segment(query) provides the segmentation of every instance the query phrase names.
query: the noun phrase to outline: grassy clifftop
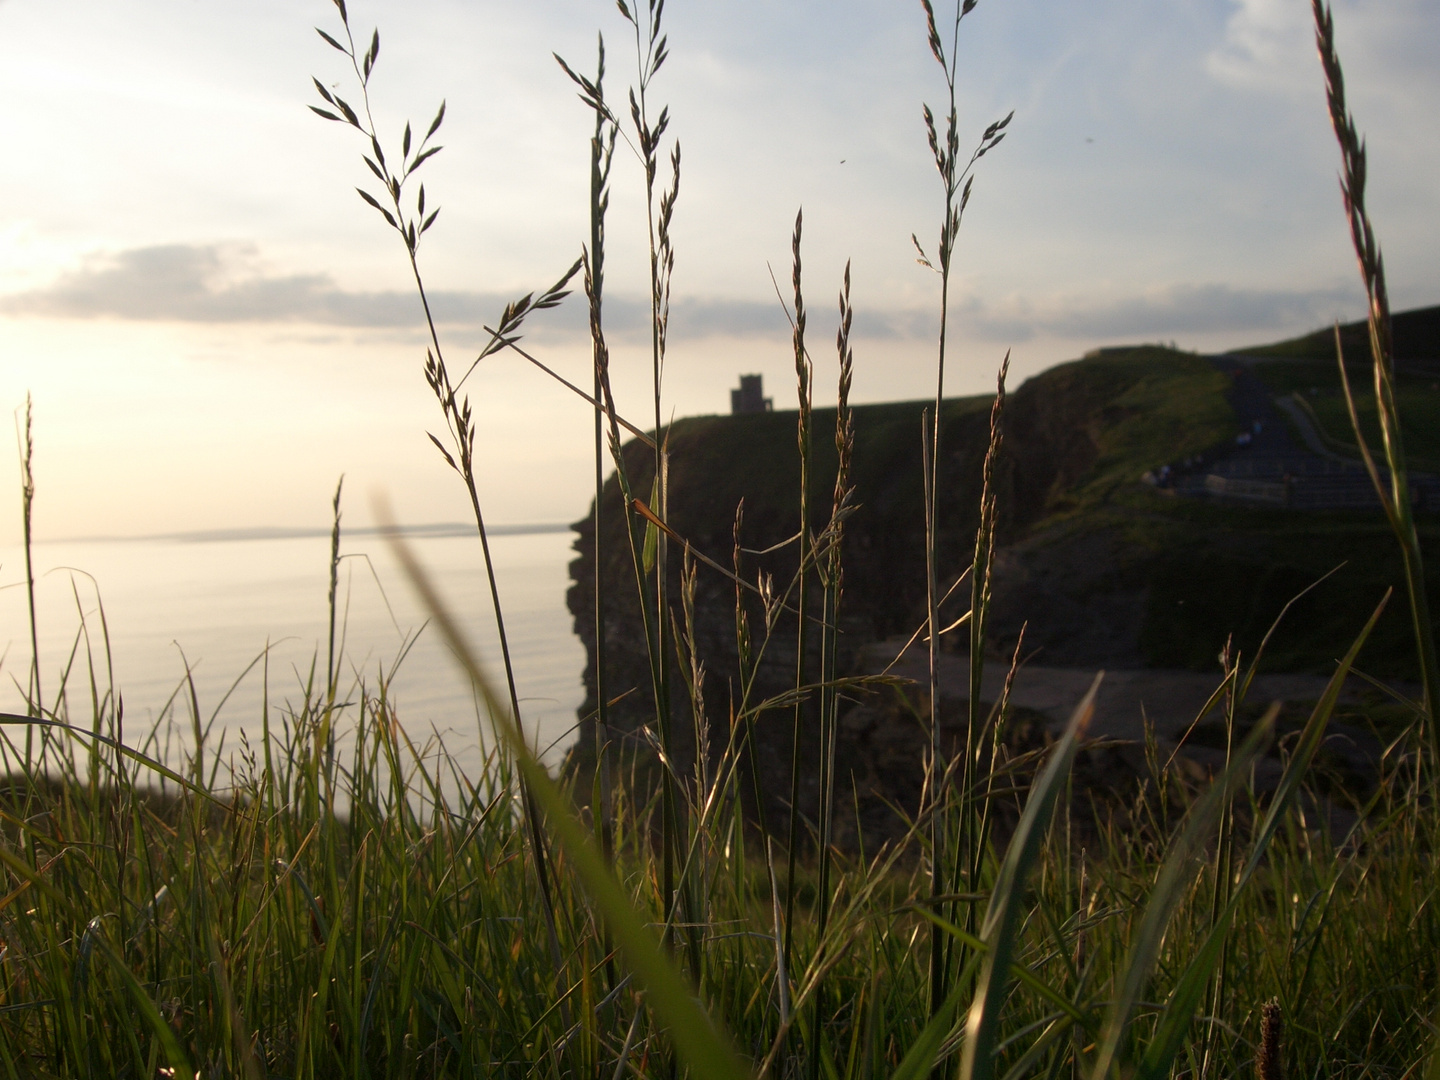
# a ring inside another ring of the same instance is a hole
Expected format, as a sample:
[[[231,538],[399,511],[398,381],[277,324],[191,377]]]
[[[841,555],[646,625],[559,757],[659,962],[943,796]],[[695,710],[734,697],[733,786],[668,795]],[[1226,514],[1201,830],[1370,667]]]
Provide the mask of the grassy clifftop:
[[[1045,506],[997,557],[995,646],[1004,649],[1028,622],[1027,641],[1040,650],[1037,662],[1101,666],[1147,666],[1212,670],[1226,641],[1251,654],[1286,604],[1327,574],[1332,576],[1296,603],[1269,647],[1267,668],[1324,671],[1355,633],[1356,612],[1372,607],[1387,588],[1403,583],[1403,565],[1388,527],[1377,510],[1316,511],[1234,506],[1164,495],[1136,481],[1144,471],[1231,442],[1237,430],[1230,404],[1232,377],[1201,357],[1178,358],[1162,350],[1139,349],[1062,366],[1031,380],[1038,398],[1078,392],[1065,382],[1080,383],[1102,404],[1089,411],[1100,425],[1091,437],[1097,457],[1066,489],[1050,493]],[[1334,362],[1278,358],[1253,367],[1269,394],[1303,393],[1338,446],[1349,432]],[[1428,376],[1413,371],[1401,380],[1407,444],[1418,469],[1440,458],[1432,417],[1440,399]],[[1379,625],[1362,661],[1377,675],[1413,676],[1414,647],[1401,604],[1394,604]],[[1432,519],[1421,527],[1427,547],[1440,539],[1440,528]],[[1431,590],[1440,596],[1440,578],[1431,559]]]
[[[1440,305],[1392,314],[1393,352],[1398,366],[1404,366],[1407,362],[1440,360]],[[1319,360],[1333,365],[1335,360],[1334,328],[1324,328],[1294,339],[1237,350],[1245,354],[1270,357]],[[1342,344],[1348,361],[1368,363],[1369,349],[1368,325],[1365,321],[1340,325]]]

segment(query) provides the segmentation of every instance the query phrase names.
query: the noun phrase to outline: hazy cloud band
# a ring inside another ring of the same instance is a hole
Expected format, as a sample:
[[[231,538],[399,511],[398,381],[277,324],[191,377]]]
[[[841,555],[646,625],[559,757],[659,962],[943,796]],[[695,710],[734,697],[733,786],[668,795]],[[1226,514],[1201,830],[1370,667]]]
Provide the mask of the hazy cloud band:
[[[65,273],[45,287],[0,297],[0,313],[17,316],[209,323],[300,323],[356,328],[419,329],[424,315],[417,297],[408,291],[346,291],[325,274],[269,275],[246,270],[254,252],[231,244],[153,246],[131,249]],[[993,304],[977,298],[955,305],[956,322],[964,336],[1009,344],[1045,337],[1103,342],[1124,338],[1156,339],[1196,333],[1264,331],[1278,327],[1319,326],[1338,315],[1353,316],[1362,305],[1356,290],[1339,286],[1308,290],[1238,288],[1225,285],[1178,283],[1123,297],[1098,300],[1076,297],[1011,300]],[[669,329],[674,339],[788,336],[789,324],[778,302],[686,297],[673,302]],[[933,337],[938,327],[934,311],[900,308],[866,309],[861,298],[856,311],[856,336],[869,339],[922,340]],[[496,319],[512,296],[477,291],[438,291],[429,296],[439,323],[477,328]],[[649,307],[643,299],[618,295],[605,301],[606,331],[618,339],[648,336]],[[542,317],[549,334],[582,337],[589,331],[583,304],[572,301]]]

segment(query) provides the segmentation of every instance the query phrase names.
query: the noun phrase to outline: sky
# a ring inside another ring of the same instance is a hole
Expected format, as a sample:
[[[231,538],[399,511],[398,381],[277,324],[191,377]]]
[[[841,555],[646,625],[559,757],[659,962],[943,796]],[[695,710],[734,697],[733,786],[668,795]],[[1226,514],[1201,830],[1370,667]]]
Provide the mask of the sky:
[[[315,117],[313,76],[354,102],[353,74],[314,31],[342,32],[329,0],[0,0],[0,403],[20,417],[28,391],[35,414],[36,536],[47,538],[326,524],[334,485],[343,472],[353,521],[368,523],[373,492],[385,491],[404,522],[464,520],[466,496],[425,436],[441,419],[423,379],[424,327],[402,244],[354,191],[370,182],[356,132]],[[1009,349],[1013,383],[1100,345],[1150,340],[1210,352],[1292,336],[1364,310],[1336,184],[1337,162],[1305,0],[983,0],[960,26],[958,94],[962,146],[1014,109],[1006,140],[979,163],[955,258],[947,393],[983,392]],[[911,233],[933,254],[943,200],[921,119],[922,102],[943,113],[946,91],[915,0],[670,0],[663,17],[671,55],[649,90],[682,147],[665,416],[724,412],[738,373],[762,372],[779,408],[794,401],[789,328],[770,275],[788,288],[791,227],[803,206],[805,291],[819,397],[833,395],[836,296],[846,259],[852,260],[857,401],[933,396],[940,281],[915,261]],[[611,0],[351,0],[357,37],[378,26],[382,48],[370,88],[376,122],[393,157],[407,118],[423,127],[446,100],[440,152],[422,170],[429,203],[442,209],[419,260],[452,367],[472,357],[506,301],[551,283],[577,257],[587,233],[589,115],[551,54],[593,72],[598,33],[606,40],[612,101],[635,81],[634,39]],[[1430,0],[1338,0],[1334,13],[1351,102],[1370,149],[1370,201],[1397,309],[1440,302],[1440,9]],[[468,384],[478,420],[481,497],[493,522],[567,522],[585,514],[592,477],[589,407],[511,354],[487,359]],[[619,408],[645,427],[650,395],[643,176],[623,143],[614,166],[606,289]],[[589,382],[584,313],[575,304],[535,317],[525,342],[575,381]],[[18,537],[19,468],[6,453],[0,480],[0,535]]]

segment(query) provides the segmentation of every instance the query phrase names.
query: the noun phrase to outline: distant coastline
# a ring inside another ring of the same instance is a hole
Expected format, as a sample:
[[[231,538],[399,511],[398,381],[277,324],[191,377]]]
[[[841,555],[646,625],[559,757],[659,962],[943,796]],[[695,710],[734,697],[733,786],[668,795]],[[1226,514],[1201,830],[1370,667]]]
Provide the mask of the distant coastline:
[[[146,542],[167,541],[181,543],[198,543],[315,538],[328,538],[331,534],[331,527],[258,526],[254,527],[186,531],[139,535],[99,535],[63,537],[46,540],[37,540],[37,544],[95,542]],[[404,535],[419,538],[455,538],[475,535],[474,523],[443,522],[402,526],[400,530]],[[537,535],[571,531],[568,523],[489,524],[486,531],[493,536]],[[343,536],[379,536],[383,530],[377,526],[342,527]]]

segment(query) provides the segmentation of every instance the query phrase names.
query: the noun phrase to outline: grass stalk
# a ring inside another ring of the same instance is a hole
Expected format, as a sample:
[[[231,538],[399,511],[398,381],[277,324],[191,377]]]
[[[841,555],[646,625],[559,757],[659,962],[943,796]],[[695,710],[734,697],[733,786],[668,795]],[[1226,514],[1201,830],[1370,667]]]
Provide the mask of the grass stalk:
[[[975,162],[1002,140],[1013,113],[988,127],[966,165],[960,166],[956,85],[960,21],[973,10],[979,0],[956,0],[948,53],[937,26],[932,0],[921,0],[927,22],[927,38],[933,56],[943,72],[948,98],[943,144],[929,105],[922,106],[930,150],[944,189],[943,215],[937,250],[938,267],[930,260],[916,236],[911,237],[921,264],[938,272],[940,279],[940,322],[937,345],[935,404],[928,431],[921,433],[929,442],[924,487],[926,539],[925,543],[928,638],[928,679],[931,737],[929,774],[926,786],[932,801],[940,799],[940,778],[946,771],[939,710],[939,568],[937,562],[940,450],[942,437],[946,358],[949,330],[949,293],[955,241],[970,196]],[[952,857],[968,865],[969,859],[958,853],[950,853],[945,813],[931,813],[931,872],[933,896],[944,894],[947,862]],[[947,995],[947,940],[937,928],[932,928],[930,1004],[933,1016]],[[973,618],[970,629],[972,654],[983,651],[983,634]],[[971,722],[973,727],[979,703],[972,701]]]
[[[1006,383],[1010,358],[1007,350],[997,377],[997,389],[990,416],[989,439],[982,472],[980,515],[971,572],[971,598],[969,628],[969,701],[963,764],[961,771],[962,811],[962,838],[958,849],[963,856],[967,883],[978,881],[985,845],[983,826],[988,820],[988,802],[977,811],[974,793],[979,790],[980,777],[976,774],[985,718],[982,707],[981,690],[984,670],[986,633],[992,593],[991,574],[996,543],[997,501],[995,486],[995,469],[1003,442],[1003,419],[1006,397]],[[957,857],[951,892],[961,892],[960,861]],[[995,723],[1000,724],[1004,717],[996,714]]]
[[[607,610],[603,573],[605,553],[602,512],[605,454],[605,422],[602,403],[602,371],[607,353],[603,329],[603,297],[606,217],[609,199],[608,185],[617,129],[604,106],[605,55],[603,34],[597,38],[597,67],[594,85],[599,108],[595,108],[595,128],[591,143],[590,166],[590,262],[586,282],[591,318],[594,413],[594,612],[595,622],[597,759],[601,778],[601,806],[604,817],[603,841],[607,860],[613,857],[609,824],[610,782],[606,624]]]
[[[1357,417],[1337,328],[1337,358],[1356,439],[1400,547],[1425,701],[1432,779],[1440,784],[1440,669],[1418,531],[1415,522],[1398,407],[1396,400],[1390,312],[1383,257],[1365,206],[1367,171],[1366,147],[1346,104],[1343,71],[1335,44],[1333,18],[1326,0],[1312,0],[1317,45],[1326,81],[1328,110],[1342,155],[1341,190],[1353,245],[1368,301],[1368,322],[1374,387],[1385,461],[1389,472],[1388,493],[1370,454]]]
[[[677,140],[670,153],[671,183],[656,195],[660,148],[669,123],[668,106],[651,120],[648,88],[669,54],[662,28],[664,0],[649,0],[643,21],[639,9],[619,0],[616,6],[634,31],[637,79],[628,101],[636,141],[631,143],[641,163],[645,177],[651,340],[654,476],[649,508],[663,522],[668,516],[668,470],[662,410],[662,391],[674,254],[670,231],[679,190],[681,151]],[[664,755],[672,762],[677,760],[673,732],[670,679],[671,617],[668,595],[668,534],[662,529],[640,524],[629,510],[632,535],[637,526],[644,528],[645,542],[636,555],[637,577],[654,579],[651,588],[641,583],[642,605],[645,609],[658,732]],[[675,874],[681,851],[688,845],[684,810],[669,769],[661,769],[661,801],[663,863],[661,887],[670,908],[688,913],[691,903],[689,883],[677,881]],[[692,959],[698,964],[698,939],[687,930]],[[598,90],[588,98],[611,117]],[[618,437],[612,433],[612,453],[621,471]],[[633,496],[626,492],[626,507],[633,507]],[[607,398],[614,427],[613,402]]]
[[[671,151],[672,186],[660,194],[657,214],[657,183],[660,146],[668,126],[668,108],[663,108],[652,124],[649,112],[649,86],[666,58],[666,40],[662,32],[663,0],[649,0],[643,28],[637,11],[620,4],[621,13],[631,24],[635,39],[637,83],[630,97],[630,108],[644,173],[649,274],[650,330],[654,448],[654,482],[651,501],[653,510],[664,521],[668,516],[668,459],[662,449],[665,445],[662,405],[662,389],[667,338],[670,274],[673,269],[673,251],[670,246],[669,229],[678,192],[680,155],[678,140]],[[671,760],[676,762],[670,685],[671,621],[668,593],[668,537],[660,530],[647,531],[646,549],[653,564],[654,586],[655,648],[654,663],[657,670],[657,720],[662,747]],[[681,821],[682,807],[671,772],[664,769],[662,800],[664,861],[663,884],[670,921],[682,895],[675,876],[686,833]]]
[[[381,183],[394,212],[362,188],[356,190],[402,240],[423,311],[430,344],[425,367],[426,381],[445,415],[451,450],[432,434],[430,439],[462,481],[472,510],[480,543],[512,712],[518,723],[521,714],[503,610],[476,480],[474,457],[476,427],[468,397],[459,392],[477,365],[517,335],[528,313],[557,306],[566,294],[566,286],[581,267],[579,260],[537,300],[532,293],[506,307],[496,330],[460,379],[452,382],[419,264],[419,249],[423,236],[435,222],[440,209],[432,208],[427,215],[424,185],[420,184],[413,215],[409,214],[403,199],[408,181],[442,146],[429,144],[443,122],[446,105],[441,105],[423,137],[415,144],[408,122],[402,136],[400,172],[391,171],[373,120],[368,86],[381,48],[377,30],[362,57],[356,46],[343,0],[335,0],[344,32],[344,43],[320,30],[321,37],[348,58],[359,86],[363,117],[316,79],[312,81],[323,100],[336,111],[311,105],[311,109],[324,119],[348,124],[367,138],[373,155],[364,155],[365,164]],[[560,949],[548,853],[533,797],[527,792],[524,797],[531,835],[534,865],[546,919],[551,956],[559,985],[566,983],[565,965]]]
[[[816,939],[820,943],[814,963],[823,964],[827,959],[823,952],[830,925],[832,893],[831,881],[839,718],[838,665],[839,610],[843,589],[843,529],[851,498],[850,471],[854,445],[854,425],[848,402],[853,376],[853,355],[849,340],[853,316],[850,300],[850,266],[847,260],[839,300],[839,324],[837,332],[838,375],[835,441],[837,464],[830,519],[823,538],[823,552],[817,555],[817,564],[823,564],[823,602],[820,693],[820,773],[818,821]],[[824,981],[816,984],[811,1024],[810,1077],[817,1080],[821,1072],[823,1037],[829,1013]]]
[[[332,505],[333,518],[329,572],[328,611],[327,684],[327,699],[333,703],[336,691],[338,672],[336,665],[336,636],[338,597],[338,574],[340,562],[341,516],[340,510],[344,479],[343,474],[337,483]]]
[[[811,448],[811,396],[812,366],[805,347],[806,314],[803,300],[801,246],[804,214],[799,211],[792,236],[792,279],[794,303],[794,323],[792,335],[797,391],[797,443],[800,471],[798,497],[799,517],[796,604],[797,609],[795,699],[792,717],[785,915],[785,962],[788,970],[795,971],[794,942],[794,918],[801,822],[800,803],[803,741],[807,684],[808,608],[812,556],[809,517],[809,479]]]
[[[603,296],[606,217],[609,199],[608,185],[617,128],[604,105],[605,52],[603,35],[597,37],[597,68],[593,85],[596,99],[595,126],[590,148],[590,241],[585,290],[589,306],[592,352],[594,412],[594,549],[595,691],[596,695],[595,744],[598,790],[593,809],[602,852],[608,864],[614,865],[612,789],[607,666],[607,610],[604,575],[606,552],[602,516],[605,452],[602,374],[608,354],[603,331]],[[608,929],[599,944],[605,959],[606,989],[613,990],[617,983]]]
[[[25,565],[25,582],[31,653],[31,663],[26,687],[28,714],[38,717],[43,715],[43,696],[41,681],[35,596],[35,583],[33,561],[33,511],[35,492],[33,468],[33,404],[31,396],[27,391],[23,435],[16,429],[20,451],[23,541]],[[32,729],[26,728],[25,764],[27,773],[34,754]]]

